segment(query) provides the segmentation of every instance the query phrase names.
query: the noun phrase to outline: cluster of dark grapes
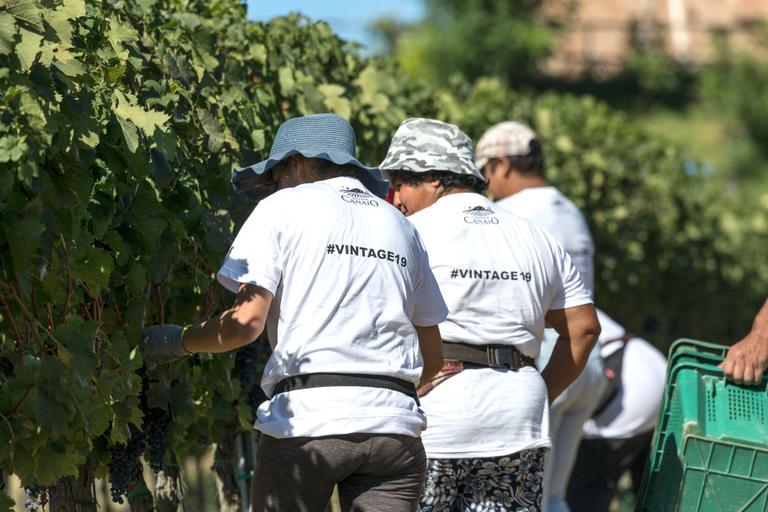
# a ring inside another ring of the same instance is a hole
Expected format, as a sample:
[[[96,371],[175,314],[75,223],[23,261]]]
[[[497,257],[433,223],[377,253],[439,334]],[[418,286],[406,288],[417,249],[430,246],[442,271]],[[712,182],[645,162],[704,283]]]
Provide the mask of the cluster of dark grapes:
[[[131,434],[126,444],[117,443],[111,447],[111,458],[108,466],[111,497],[113,502],[121,504],[124,502],[122,495],[127,495],[129,491],[136,483],[136,466],[140,463],[139,459],[143,452],[145,447],[145,437],[141,430],[130,423],[130,430]]]
[[[48,496],[47,489],[44,487],[36,485],[26,485],[24,489],[26,497],[25,503],[25,507],[28,512],[42,512],[47,504],[48,502]]]
[[[151,407],[144,409],[143,428],[148,446],[147,451],[147,458],[151,469],[156,473],[162,470],[166,446],[166,437],[172,423],[172,416],[171,412],[164,409]]]
[[[259,405],[268,399],[261,388],[259,380],[260,356],[260,345],[266,341],[259,339],[239,349],[236,354],[235,365],[234,369],[241,386],[241,391],[247,395],[249,404],[254,418],[256,417],[256,411]]]

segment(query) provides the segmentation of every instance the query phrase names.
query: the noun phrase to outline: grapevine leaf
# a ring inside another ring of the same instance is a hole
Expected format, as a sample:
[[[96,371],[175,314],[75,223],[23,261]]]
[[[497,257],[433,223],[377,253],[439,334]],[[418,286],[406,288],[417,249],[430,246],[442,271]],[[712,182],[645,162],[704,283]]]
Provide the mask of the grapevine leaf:
[[[216,152],[220,151],[226,141],[226,136],[223,128],[220,122],[214,115],[207,111],[203,111],[200,115],[200,121],[204,131],[208,136],[208,142],[207,144],[209,151]]]
[[[113,261],[111,255],[102,249],[94,247],[88,247],[81,250],[79,257],[73,260],[71,265],[73,277],[77,280],[84,282],[90,289],[93,294],[99,294],[102,289],[108,288],[109,281],[113,268]]]
[[[35,418],[37,422],[44,431],[58,435],[67,435],[67,424],[73,415],[73,411],[68,408],[61,400],[61,394],[57,396],[41,390],[36,393],[35,408]],[[62,366],[58,366],[50,364],[45,369],[51,372],[45,376],[51,378],[62,373]]]
[[[15,0],[9,4],[8,11],[18,20],[26,23],[35,28],[36,30],[41,31],[44,29],[41,17],[41,11],[37,4],[37,0]]]
[[[153,135],[156,129],[160,127],[169,120],[169,116],[161,112],[150,110],[144,110],[141,106],[134,104],[124,95],[117,89],[114,95],[117,105],[114,111],[115,115],[121,118],[131,121],[135,126],[139,128],[149,137]]]
[[[263,149],[266,145],[265,136],[265,131],[262,129],[258,129],[251,132],[251,137],[253,145],[252,150],[255,151],[259,151]]]
[[[120,64],[113,67],[106,68],[106,74],[107,82],[111,84],[118,81],[124,74],[126,70],[125,64]]]
[[[70,52],[68,46],[62,43],[55,43],[48,41],[44,41],[41,48],[40,63],[45,66],[49,66],[54,62],[58,62],[67,64],[74,60],[74,54]]]
[[[35,463],[33,447],[25,445],[21,443],[17,443],[14,447],[14,454],[13,458],[14,464],[13,472],[23,479],[33,477],[35,470]]]
[[[0,55],[7,55],[11,53],[13,49],[14,40],[16,32],[16,28],[13,16],[5,12],[0,12]]]
[[[384,113],[390,105],[390,101],[388,97],[381,92],[390,81],[391,89],[395,88],[394,81],[389,74],[375,69],[373,65],[368,65],[360,74],[354,83],[359,87],[361,92],[361,100],[363,104],[369,107],[372,113]]]
[[[43,36],[22,28],[20,30],[21,37],[19,42],[16,46],[16,54],[19,60],[21,66],[20,67],[22,71],[28,71],[34,63],[37,56],[41,50],[41,43]]]
[[[0,493],[0,511],[5,512],[13,512],[15,509],[15,501],[11,497],[4,493]]]
[[[295,89],[296,82],[293,71],[290,67],[284,66],[279,69],[278,74],[278,78],[282,94],[287,96],[293,93]]]
[[[44,14],[45,23],[49,26],[53,33],[59,41],[66,48],[70,48],[73,31],[73,27],[70,21],[70,17],[66,13],[59,10],[54,11],[46,10]]]
[[[146,271],[140,263],[137,262],[132,264],[129,271],[124,276],[124,278],[129,290],[135,293],[139,293],[146,288],[147,282],[147,278]]]
[[[267,60],[267,52],[266,47],[262,44],[251,44],[250,49],[251,55],[255,61],[260,63],[265,64]]]
[[[113,18],[109,18],[109,22],[110,28],[108,36],[108,40],[118,58],[122,61],[124,61],[129,57],[129,53],[125,46],[138,40],[138,36],[136,32],[132,27],[122,24]]]
[[[126,143],[126,147],[130,153],[134,153],[139,147],[138,131],[135,125],[128,120],[115,113],[115,117],[119,125],[125,141]]]
[[[68,19],[74,19],[86,16],[86,11],[85,0],[64,0],[63,4],[57,10],[67,15]]]
[[[98,134],[90,130],[80,134],[79,139],[83,144],[91,148],[96,148],[100,140]]]
[[[86,73],[86,69],[82,63],[76,59],[72,59],[67,62],[56,61],[53,65],[66,76],[71,77],[75,77],[84,75]]]
[[[2,228],[9,246],[10,252],[17,271],[23,271],[27,266],[31,257],[39,250],[40,244],[40,237],[44,229],[44,227],[40,219],[33,216],[14,219],[7,223],[2,223]]]
[[[162,189],[168,186],[174,181],[176,176],[174,171],[161,151],[154,148],[150,150],[154,173],[154,180],[160,189]]]
[[[190,31],[194,31],[202,22],[201,17],[193,13],[187,12],[183,12],[181,13],[174,13],[173,18],[177,21],[184,27]]]
[[[343,97],[345,91],[343,87],[335,84],[323,84],[318,86],[318,88],[325,98],[324,103],[325,107],[331,112],[335,113],[346,119],[349,119],[351,114],[351,108],[349,100]]]
[[[19,161],[24,155],[28,147],[22,138],[11,136],[0,138],[0,162],[12,162]]]
[[[78,465],[82,463],[86,455],[77,455],[75,451],[67,448],[59,443],[52,443],[49,445],[42,445],[35,455],[37,462],[35,471],[36,481],[43,485],[51,485],[55,484],[62,474],[77,474],[78,470]]]

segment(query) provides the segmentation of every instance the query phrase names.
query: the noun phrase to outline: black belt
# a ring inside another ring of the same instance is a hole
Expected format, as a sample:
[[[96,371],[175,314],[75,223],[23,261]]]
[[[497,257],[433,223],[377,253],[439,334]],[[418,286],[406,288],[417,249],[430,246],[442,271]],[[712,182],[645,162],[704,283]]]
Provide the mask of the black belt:
[[[362,374],[320,373],[313,373],[287,377],[277,383],[274,389],[273,395],[301,389],[336,386],[348,386],[382,388],[400,392],[412,398],[420,405],[414,384],[405,380],[389,376]]]
[[[535,359],[524,355],[515,347],[511,345],[500,345],[496,344],[482,345],[475,345],[458,342],[443,342],[443,355],[444,359],[456,360],[487,367],[496,368],[508,368],[514,370],[527,366],[535,366]]]

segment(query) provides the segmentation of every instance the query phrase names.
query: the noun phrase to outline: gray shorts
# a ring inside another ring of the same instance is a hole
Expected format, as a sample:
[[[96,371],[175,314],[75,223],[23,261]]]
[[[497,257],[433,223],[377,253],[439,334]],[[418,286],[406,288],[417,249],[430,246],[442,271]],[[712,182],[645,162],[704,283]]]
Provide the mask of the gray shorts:
[[[402,435],[372,434],[361,433],[313,438],[305,437],[278,439],[265,435],[261,436],[252,485],[250,512],[270,511],[321,512],[325,510],[333,491],[334,485],[338,485],[340,505],[343,511],[405,512],[417,510],[426,477],[426,458],[421,439]]]

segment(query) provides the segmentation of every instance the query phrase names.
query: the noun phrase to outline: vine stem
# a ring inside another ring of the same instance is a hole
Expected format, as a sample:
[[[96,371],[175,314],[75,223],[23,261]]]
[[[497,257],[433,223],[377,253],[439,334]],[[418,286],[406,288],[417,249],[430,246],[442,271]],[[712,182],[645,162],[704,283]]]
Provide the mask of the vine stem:
[[[213,307],[213,289],[215,282],[215,278],[209,278],[209,284],[206,297],[206,305],[205,309],[204,314],[205,315],[204,320],[210,318]]]
[[[11,435],[11,440],[12,444],[15,444],[15,433],[10,422],[6,416],[0,412],[0,416],[7,426],[9,431]]]
[[[94,313],[96,320],[100,323],[102,322],[103,314],[103,303],[100,296],[96,296],[94,299]]]
[[[6,291],[9,291],[20,308],[25,318],[29,321],[34,321],[35,317],[31,314],[19,294],[16,286],[0,281],[0,288]]]
[[[81,306],[87,319],[90,321],[94,319],[88,307],[87,303],[83,303]]]
[[[37,386],[34,384],[27,389],[22,397],[16,405],[9,410],[9,415],[13,416],[13,415],[17,413],[24,404],[28,398],[31,394],[32,390]]]
[[[159,315],[159,320],[160,324],[164,324],[165,322],[164,304],[163,303],[161,289],[161,283],[153,283],[155,298],[157,302],[158,311]]]
[[[54,324],[53,311],[52,305],[49,301],[46,306],[47,313],[48,319],[48,329],[49,331],[53,331]]]
[[[121,314],[118,302],[116,300],[114,303],[114,308],[116,321],[119,328],[122,329],[124,328],[124,323]]]
[[[15,273],[13,274],[14,280],[12,284],[2,283],[0,280],[0,285],[10,290],[15,300],[21,309],[27,321],[29,327],[31,327],[32,334],[38,343],[38,350],[42,350],[42,340],[38,331],[38,322],[36,314],[32,314],[27,307],[22,298],[20,285],[18,281],[18,275]]]
[[[69,253],[63,235],[60,235],[62,247],[62,251],[64,255],[64,259],[67,277],[67,291],[63,308],[60,317],[60,322],[66,317],[69,312],[69,309],[71,305],[71,300],[73,292],[73,288],[71,270],[69,260]]]
[[[83,306],[87,314],[89,320],[95,320],[101,323],[103,310],[101,306],[101,302],[100,297],[91,292],[89,288],[85,283],[81,283],[81,286],[90,300],[90,307],[86,302]]]
[[[0,294],[0,302],[3,308],[4,314],[13,331],[16,338],[17,344],[19,348],[19,354],[20,358],[23,357],[23,353],[26,348],[27,341],[25,337],[23,337],[13,316],[9,306],[3,294]]]

